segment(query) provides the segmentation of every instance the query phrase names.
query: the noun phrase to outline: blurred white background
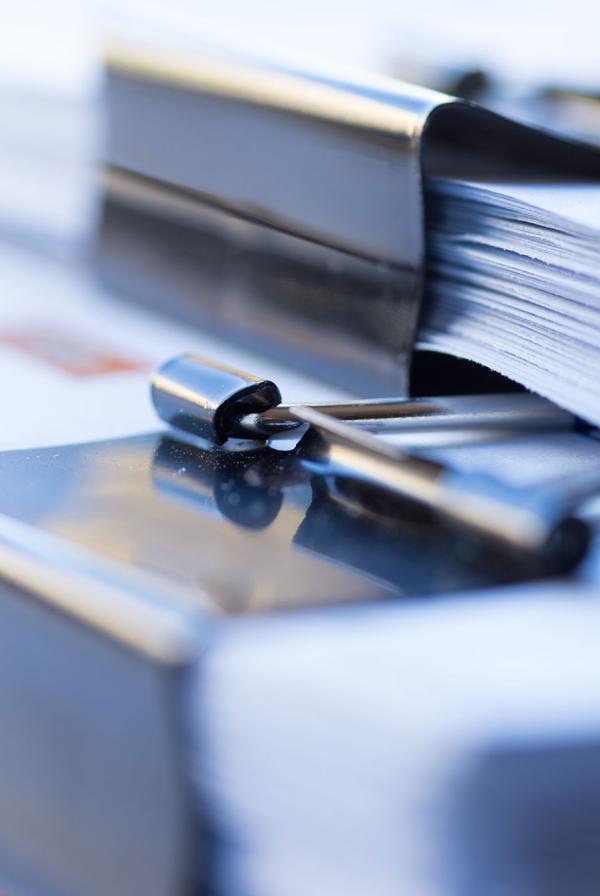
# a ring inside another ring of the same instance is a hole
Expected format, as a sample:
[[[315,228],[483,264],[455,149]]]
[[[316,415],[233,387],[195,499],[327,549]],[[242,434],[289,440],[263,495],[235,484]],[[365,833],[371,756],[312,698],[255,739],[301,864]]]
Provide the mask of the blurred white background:
[[[261,48],[325,58],[329,62],[350,63],[384,70],[404,55],[442,63],[475,65],[521,84],[559,82],[600,88],[600,55],[597,44],[600,33],[600,4],[591,0],[547,0],[487,2],[483,0],[413,0],[301,0],[217,0],[42,0],[0,0],[0,80],[49,89],[88,91],[97,79],[96,58],[104,35],[119,30],[126,21],[142,30],[151,29],[159,14],[191,33],[198,32],[210,38],[250,42]]]
[[[0,0],[0,235],[53,243],[54,247],[78,246],[93,226],[96,163],[101,151],[101,120],[95,100],[101,80],[101,55],[103,43],[119,34],[159,40],[170,30],[189,47],[200,41],[238,45],[277,57],[289,54],[304,61],[373,69],[443,89],[452,89],[447,81],[430,80],[431,67],[479,69],[503,79],[502,90],[508,95],[538,85],[580,87],[600,93],[600,3],[574,0],[567,5],[561,0],[504,0],[495,4],[479,0],[403,0],[226,0]],[[572,129],[585,131],[588,123],[576,121]]]

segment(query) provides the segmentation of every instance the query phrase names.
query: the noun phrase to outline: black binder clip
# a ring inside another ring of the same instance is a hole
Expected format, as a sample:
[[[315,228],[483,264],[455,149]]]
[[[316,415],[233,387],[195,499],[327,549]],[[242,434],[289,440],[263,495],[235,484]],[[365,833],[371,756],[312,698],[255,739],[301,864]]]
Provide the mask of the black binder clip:
[[[504,551],[531,558],[546,572],[561,572],[574,567],[583,558],[590,538],[587,525],[573,515],[577,504],[600,486],[600,476],[585,476],[540,488],[515,488],[491,476],[460,472],[377,438],[373,433],[463,427],[500,433],[562,429],[573,425],[573,417],[544,400],[529,394],[448,397],[423,399],[356,401],[308,406],[280,404],[280,391],[274,383],[188,353],[169,361],[154,374],[151,398],[160,417],[174,427],[219,446],[230,438],[269,440],[280,436],[292,437],[309,429],[313,437],[302,439],[296,448],[303,464],[319,475],[337,481],[355,481],[369,490],[424,507],[429,513]]]

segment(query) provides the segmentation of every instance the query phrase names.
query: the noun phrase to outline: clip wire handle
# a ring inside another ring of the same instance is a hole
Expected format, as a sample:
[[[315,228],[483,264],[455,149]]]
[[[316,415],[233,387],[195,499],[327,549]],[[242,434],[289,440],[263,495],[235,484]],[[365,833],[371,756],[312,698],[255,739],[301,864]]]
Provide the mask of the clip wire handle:
[[[192,354],[185,354],[170,360],[155,373],[152,382],[152,399],[158,415],[169,424],[215,444],[222,444],[229,438],[265,440],[288,435],[303,424],[289,405],[283,405],[278,387],[272,382]],[[575,417],[542,398],[526,393],[475,395],[409,399],[382,398],[310,405],[317,411],[361,429],[383,433],[410,431],[456,429],[501,431],[565,429],[573,425]]]
[[[312,471],[323,475],[353,478],[365,482],[422,505],[443,518],[506,550],[535,558],[543,568],[557,573],[567,571],[579,563],[585,554],[590,538],[589,525],[571,515],[571,501],[563,498],[571,493],[566,488],[562,498],[552,489],[547,494],[544,488],[514,488],[490,476],[458,472],[439,462],[409,453],[310,407],[294,406],[290,409],[296,418],[312,427],[322,437],[303,454],[303,461]]]

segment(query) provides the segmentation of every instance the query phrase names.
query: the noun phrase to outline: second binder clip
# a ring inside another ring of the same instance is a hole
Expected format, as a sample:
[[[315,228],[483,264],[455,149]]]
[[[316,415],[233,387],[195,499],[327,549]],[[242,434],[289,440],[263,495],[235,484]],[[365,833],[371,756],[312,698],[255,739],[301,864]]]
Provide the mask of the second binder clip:
[[[356,500],[358,495],[366,507],[375,501],[380,512],[383,505],[391,516],[416,508],[462,530],[486,546],[506,554],[536,574],[563,573],[575,567],[584,557],[591,537],[587,524],[574,514],[578,505],[600,488],[600,474],[572,477],[540,487],[515,487],[488,475],[462,472],[379,439],[374,433],[457,427],[501,432],[538,431],[570,428],[574,417],[542,399],[529,394],[470,396],[399,400],[387,399],[315,405],[283,405],[277,384],[188,353],[167,362],[154,375],[151,394],[158,415],[173,427],[218,446],[232,438],[264,441],[283,436],[290,438],[302,435],[293,451],[298,463]]]

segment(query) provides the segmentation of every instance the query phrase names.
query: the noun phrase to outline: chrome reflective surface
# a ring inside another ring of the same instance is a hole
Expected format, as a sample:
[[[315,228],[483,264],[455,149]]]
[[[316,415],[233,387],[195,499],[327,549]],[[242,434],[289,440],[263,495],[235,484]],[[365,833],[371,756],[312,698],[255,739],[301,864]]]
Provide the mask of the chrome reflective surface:
[[[0,510],[110,558],[197,591],[204,607],[207,594],[217,611],[236,614],[339,601],[378,600],[491,585],[530,575],[532,571],[511,565],[460,531],[434,521],[421,511],[392,504],[376,496],[366,500],[360,491],[313,473],[292,454],[267,447],[207,450],[160,433],[123,440],[32,451],[5,452],[0,459]]]
[[[0,510],[127,566],[144,570],[198,594],[198,607],[206,609],[208,596],[215,611],[236,614],[336,602],[376,600],[480,587],[546,574],[549,568],[523,561],[519,550],[508,556],[461,528],[448,525],[415,504],[399,501],[387,491],[364,489],[338,465],[320,472],[307,447],[305,457],[273,448],[238,445],[235,450],[205,449],[162,433],[115,441],[1,454],[0,461]]]

